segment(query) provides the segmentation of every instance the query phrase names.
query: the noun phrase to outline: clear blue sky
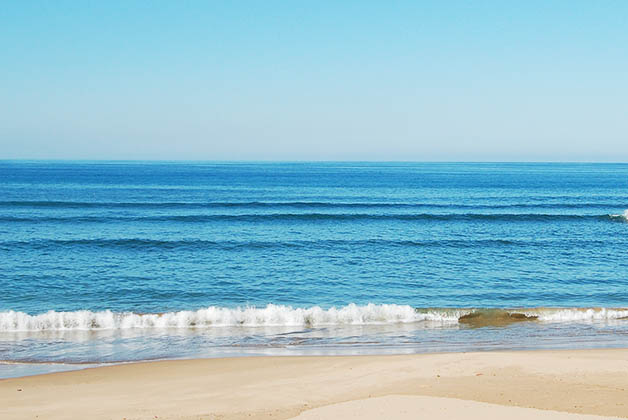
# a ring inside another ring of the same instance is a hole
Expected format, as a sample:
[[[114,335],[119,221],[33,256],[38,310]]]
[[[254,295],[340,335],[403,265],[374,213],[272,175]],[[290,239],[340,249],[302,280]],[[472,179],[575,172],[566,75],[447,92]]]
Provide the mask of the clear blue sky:
[[[0,7],[0,158],[278,160],[539,160],[628,161],[628,1],[619,1],[321,1],[107,1],[5,1]]]

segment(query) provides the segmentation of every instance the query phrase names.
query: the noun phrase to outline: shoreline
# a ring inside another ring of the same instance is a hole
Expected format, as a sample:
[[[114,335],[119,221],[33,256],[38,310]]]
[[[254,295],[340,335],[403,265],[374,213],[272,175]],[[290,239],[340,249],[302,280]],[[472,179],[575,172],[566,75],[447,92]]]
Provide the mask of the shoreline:
[[[259,348],[236,352],[223,352],[211,356],[203,355],[184,357],[169,357],[146,359],[108,361],[93,360],[77,362],[71,361],[23,360],[0,360],[0,381],[7,379],[13,379],[98,368],[122,365],[129,365],[159,362],[173,362],[251,358],[295,358],[358,357],[442,355],[449,354],[490,353],[555,352],[569,351],[628,350],[628,346],[622,344],[614,346],[605,345],[597,346],[584,346],[567,348],[562,346],[550,347],[522,347],[516,348],[490,347],[471,350],[467,348],[448,351],[440,349],[434,350],[418,351],[396,346],[375,348],[357,345],[351,352],[345,348],[327,347],[325,351],[319,350],[281,351],[286,349],[273,349],[273,351],[259,351]],[[15,372],[16,368],[21,368],[22,373]]]
[[[522,407],[560,412],[628,418],[628,349],[622,349],[499,351],[464,353],[436,353],[407,355],[315,356],[261,356],[137,362],[15,378],[0,379],[0,417],[19,420],[38,417],[47,419],[78,418],[103,419],[115,418],[138,419],[215,419],[267,418],[288,419],[303,414],[304,418],[331,418],[329,412],[348,410],[358,412],[360,408],[371,412],[379,407],[391,416],[390,410],[405,407],[406,412],[431,407],[436,410],[448,397],[454,406],[461,400],[480,403],[463,404],[465,413],[500,411],[504,407]],[[398,396],[421,397],[404,399],[403,404],[391,403]],[[486,403],[501,406],[492,408]]]

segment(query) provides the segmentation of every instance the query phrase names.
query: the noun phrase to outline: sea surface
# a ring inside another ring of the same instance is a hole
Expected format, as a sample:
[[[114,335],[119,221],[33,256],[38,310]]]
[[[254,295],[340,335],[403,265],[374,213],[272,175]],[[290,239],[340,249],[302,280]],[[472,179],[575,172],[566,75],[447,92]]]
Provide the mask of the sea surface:
[[[626,347],[628,338],[628,164],[474,163],[231,163],[0,161],[0,378],[105,364],[152,359],[257,355],[406,353],[516,349]]]

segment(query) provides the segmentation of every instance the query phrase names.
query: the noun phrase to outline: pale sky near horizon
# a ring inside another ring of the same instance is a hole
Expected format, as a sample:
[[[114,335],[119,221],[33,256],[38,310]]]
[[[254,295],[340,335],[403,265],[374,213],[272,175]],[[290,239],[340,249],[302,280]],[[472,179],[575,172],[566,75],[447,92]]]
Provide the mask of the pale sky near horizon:
[[[320,1],[312,2],[264,1],[215,2],[113,1],[4,2],[0,7],[0,159],[146,159],[269,160],[628,161],[628,1]]]

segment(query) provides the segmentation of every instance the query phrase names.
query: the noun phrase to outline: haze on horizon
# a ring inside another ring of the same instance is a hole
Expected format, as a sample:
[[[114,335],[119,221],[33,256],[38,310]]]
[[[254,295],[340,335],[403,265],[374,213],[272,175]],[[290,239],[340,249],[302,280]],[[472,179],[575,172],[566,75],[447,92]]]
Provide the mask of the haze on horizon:
[[[121,2],[5,2],[0,11],[0,159],[135,159],[268,160],[628,161],[628,2],[616,1],[532,1],[522,2],[479,1],[313,2]]]

